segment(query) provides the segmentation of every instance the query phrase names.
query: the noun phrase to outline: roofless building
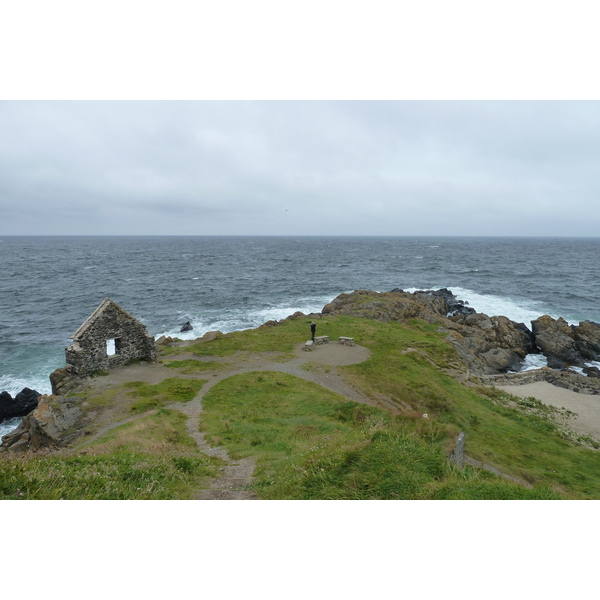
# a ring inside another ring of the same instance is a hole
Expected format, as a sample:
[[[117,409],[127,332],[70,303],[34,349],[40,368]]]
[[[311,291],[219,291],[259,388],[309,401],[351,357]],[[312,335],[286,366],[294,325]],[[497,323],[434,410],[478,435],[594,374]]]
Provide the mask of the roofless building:
[[[113,301],[107,297],[94,311],[71,337],[73,342],[66,350],[66,371],[73,374],[82,375],[98,370],[106,370],[126,364],[133,360],[155,360],[156,356],[154,339],[143,324]]]

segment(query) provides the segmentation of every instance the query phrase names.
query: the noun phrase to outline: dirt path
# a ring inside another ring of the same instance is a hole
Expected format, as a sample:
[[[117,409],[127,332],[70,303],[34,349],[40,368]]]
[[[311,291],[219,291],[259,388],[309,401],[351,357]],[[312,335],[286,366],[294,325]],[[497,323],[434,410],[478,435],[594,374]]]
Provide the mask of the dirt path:
[[[200,451],[211,456],[215,456],[224,460],[227,464],[219,469],[220,476],[211,480],[208,489],[200,490],[194,495],[194,499],[211,500],[244,500],[257,499],[256,495],[247,489],[251,482],[256,462],[251,458],[232,460],[223,446],[211,447],[205,439],[204,435],[199,429],[200,417],[202,410],[202,398],[212,385],[211,385],[190,402],[185,404],[179,404],[168,406],[182,412],[188,417],[187,426],[189,435],[195,440]]]
[[[308,353],[303,349],[304,343],[296,347],[296,357],[284,363],[279,363],[259,357],[248,359],[243,367],[218,373],[202,389],[196,398],[179,409],[188,415],[188,430],[198,444],[200,451],[224,459],[228,464],[222,468],[221,476],[212,480],[208,489],[200,491],[196,499],[219,500],[257,499],[256,495],[247,489],[252,482],[255,462],[252,458],[232,460],[223,446],[210,447],[199,430],[199,426],[202,409],[202,399],[211,388],[219,382],[234,375],[254,371],[268,370],[287,373],[313,382],[355,401],[365,403],[369,400],[349,386],[334,367],[362,362],[370,356],[370,350],[356,345],[351,347],[334,343],[319,346]],[[315,367],[308,372],[302,365]]]
[[[273,371],[286,373],[305,379],[356,402],[374,404],[371,400],[347,384],[335,367],[359,363],[368,359],[371,351],[360,345],[349,346],[331,342],[314,347],[311,351],[304,351],[304,343],[296,346],[294,358],[285,362],[277,362],[278,353],[250,354],[242,352],[225,358],[188,356],[182,347],[182,354],[168,357],[174,360],[186,358],[224,363],[226,367],[218,370],[189,375],[182,375],[160,364],[138,365],[117,369],[105,376],[97,378],[91,385],[99,393],[131,381],[142,381],[154,384],[174,375],[186,378],[207,380],[197,396],[191,402],[171,404],[167,407],[183,412],[188,418],[187,427],[189,434],[196,442],[200,451],[208,455],[219,457],[227,463],[220,470],[220,476],[210,481],[209,488],[197,492],[194,499],[221,500],[257,499],[256,495],[248,489],[252,481],[256,462],[251,458],[236,460],[230,458],[223,446],[210,447],[199,427],[202,410],[202,400],[212,387],[225,379],[239,374],[256,371]],[[114,427],[139,417],[128,417],[122,408],[110,411],[108,422],[101,426],[89,441],[102,435]]]

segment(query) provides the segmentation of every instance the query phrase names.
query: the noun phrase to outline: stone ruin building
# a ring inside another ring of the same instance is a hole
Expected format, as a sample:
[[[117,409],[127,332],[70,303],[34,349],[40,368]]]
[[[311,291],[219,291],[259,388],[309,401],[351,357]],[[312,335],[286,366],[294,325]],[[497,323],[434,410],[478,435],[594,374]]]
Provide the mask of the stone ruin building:
[[[107,297],[86,320],[72,336],[73,343],[66,350],[66,371],[70,374],[80,376],[99,370],[106,370],[123,365],[133,360],[156,360],[156,354],[154,338],[149,334],[143,324]]]

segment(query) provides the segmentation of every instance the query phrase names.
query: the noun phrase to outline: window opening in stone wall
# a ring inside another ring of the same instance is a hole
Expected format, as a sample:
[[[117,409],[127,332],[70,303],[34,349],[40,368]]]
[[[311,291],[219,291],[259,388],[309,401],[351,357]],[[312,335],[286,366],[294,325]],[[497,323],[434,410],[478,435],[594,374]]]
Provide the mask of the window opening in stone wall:
[[[116,353],[116,340],[114,339],[107,339],[106,342],[106,352],[107,356],[114,356]]]

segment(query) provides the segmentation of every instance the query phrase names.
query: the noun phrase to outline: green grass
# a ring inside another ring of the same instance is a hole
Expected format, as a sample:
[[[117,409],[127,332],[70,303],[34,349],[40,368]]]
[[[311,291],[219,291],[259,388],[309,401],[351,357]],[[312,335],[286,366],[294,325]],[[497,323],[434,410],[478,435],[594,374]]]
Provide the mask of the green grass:
[[[415,499],[600,498],[600,452],[576,442],[593,443],[590,439],[570,436],[554,419],[562,416],[532,399],[519,399],[490,388],[466,387],[446,373],[462,369],[454,350],[437,326],[414,321],[405,324],[345,316],[321,318],[318,323],[319,335],[348,336],[372,351],[366,362],[339,368],[348,382],[374,401],[397,408],[393,411],[353,403],[315,384],[282,373],[264,372],[233,376],[215,385],[203,399],[202,425],[211,443],[224,445],[233,457],[255,456],[258,461],[254,488],[261,498],[335,499],[408,498]],[[215,463],[200,455],[184,429],[184,416],[169,415],[161,406],[194,399],[204,382],[191,376],[222,363],[172,360],[168,365],[188,376],[170,378],[156,385],[137,382],[125,384],[131,398],[133,414],[158,409],[155,422],[144,417],[114,430],[88,448],[84,456],[61,455],[20,460],[3,458],[0,462],[0,497],[184,497],[197,482],[214,468]],[[268,353],[272,360],[284,360],[292,356],[294,348],[309,338],[309,319],[295,319],[270,328],[237,332],[184,348],[201,356],[229,356],[241,351]],[[475,468],[458,469],[446,460],[458,431],[466,432],[466,454],[531,483],[531,490]],[[92,392],[80,394],[92,409],[101,409],[117,401],[123,387],[95,396]],[[329,367],[314,363],[305,365],[306,370],[327,372]],[[103,487],[93,477],[112,481]],[[128,480],[143,481],[142,485],[129,485]],[[179,465],[194,473],[185,475]],[[63,479],[74,481],[72,489]]]
[[[320,333],[328,335],[333,339],[341,335],[353,337],[357,343],[368,347],[372,352],[371,357],[363,363],[340,368],[352,384],[371,398],[383,399],[396,405],[399,412],[427,413],[432,421],[467,433],[467,454],[543,489],[552,488],[568,498],[600,498],[600,453],[569,440],[564,431],[552,422],[551,415],[538,410],[531,414],[513,398],[513,406],[489,396],[489,390],[466,387],[445,373],[445,369],[454,369],[460,366],[452,346],[444,340],[445,332],[439,332],[437,326],[413,321],[409,324],[392,322],[384,323],[368,319],[345,316],[335,316],[319,321]],[[270,350],[286,341],[297,343],[303,339],[305,324],[297,319],[269,329]],[[418,429],[410,434],[420,436]],[[222,416],[227,420],[226,410]],[[282,340],[278,343],[275,334]],[[497,485],[508,485],[501,481]]]
[[[193,399],[206,381],[195,379],[168,378],[159,383],[154,385],[139,381],[124,383],[124,387],[132,390],[129,395],[138,399],[131,407],[131,411],[139,413],[161,407],[171,403],[180,402],[187,402]]]
[[[541,411],[529,415],[514,397],[515,408],[493,398],[494,392],[486,388],[474,389],[463,386],[438,367],[454,367],[454,351],[434,325],[413,323],[411,327],[398,323],[362,322],[357,318],[354,323],[345,324],[346,330],[357,328],[355,336],[363,335],[368,338],[362,342],[373,350],[370,359],[363,363],[341,368],[348,374],[355,385],[372,397],[384,397],[428,414],[440,422],[455,426],[467,434],[467,451],[469,455],[492,465],[511,475],[519,477],[537,485],[552,487],[563,492],[567,497],[582,498],[587,497],[600,498],[600,453],[567,440],[560,429]],[[402,350],[410,347],[419,351],[402,354]]]
[[[187,433],[185,416],[178,411],[163,410],[116,428],[100,440],[64,455],[42,455],[28,458],[6,455],[0,456],[0,499],[139,499],[171,499],[190,498],[193,491],[206,486],[209,477],[215,476],[220,461],[198,452],[195,442]]]
[[[107,371],[99,369],[95,370],[94,370],[89,373],[89,377],[93,378],[101,376],[108,376],[109,374]]]
[[[85,401],[87,405],[87,410],[92,410],[104,408],[111,406],[115,401],[115,397],[119,394],[120,390],[119,388],[113,388],[101,393],[98,393],[90,389],[83,389],[68,393],[66,397],[73,398],[79,398]]]
[[[203,428],[210,442],[222,444],[236,457],[255,456],[257,461],[255,490],[263,499],[424,499],[445,497],[518,498],[542,498],[559,497],[547,489],[529,490],[468,468],[469,477],[451,466],[444,451],[454,431],[450,427],[422,420],[417,427],[413,419],[392,416],[384,410],[351,402],[312,383],[282,373],[256,372],[232,377],[214,386],[204,398]]]
[[[191,352],[198,356],[217,356],[221,357],[233,355],[240,351],[253,353],[272,352],[280,354],[282,358],[288,359],[293,357],[293,352],[296,345],[310,338],[309,320],[297,319],[286,322],[284,326],[278,326],[247,330],[229,333],[209,341],[200,342],[185,348],[185,352]],[[169,348],[167,354],[181,353],[182,349]]]
[[[112,452],[145,453],[153,453],[158,454],[169,451],[180,452],[197,451],[197,444],[187,431],[187,419],[185,415],[177,410],[162,408],[154,412],[110,429],[107,433],[92,442],[85,441],[77,446],[77,450],[91,450],[96,453],[108,454]]]

